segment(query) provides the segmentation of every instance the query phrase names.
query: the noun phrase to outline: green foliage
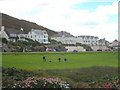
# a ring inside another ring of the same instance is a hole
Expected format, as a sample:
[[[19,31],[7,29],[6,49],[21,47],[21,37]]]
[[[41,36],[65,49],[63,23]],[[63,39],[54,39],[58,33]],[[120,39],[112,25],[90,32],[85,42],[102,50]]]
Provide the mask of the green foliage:
[[[6,38],[2,38],[2,43],[3,43],[7,44],[8,42]]]
[[[4,68],[2,69],[3,75],[2,73],[3,81],[3,85],[2,83],[3,88],[69,88],[70,86],[69,84],[63,81],[58,78],[51,78],[45,77],[45,74],[43,78],[41,74],[42,73],[36,74],[35,74],[36,72],[33,73],[33,72],[22,70],[17,70],[17,69],[13,67],[14,68]]]
[[[27,80],[16,83],[14,83],[16,84],[11,87],[13,88],[70,88],[70,85],[67,83],[63,81],[62,81],[58,78],[52,78],[38,77],[31,77],[27,79]]]
[[[45,51],[45,49],[44,44],[42,44],[36,41],[34,41],[30,39],[26,38],[27,41],[21,41],[13,42],[9,42],[7,45],[11,48],[13,52],[23,52],[23,50],[27,52],[38,51],[42,51],[40,52]],[[36,46],[44,46],[40,48],[36,48]]]
[[[56,69],[52,70],[46,70],[46,73],[51,76],[58,77],[64,77],[64,79],[68,78],[73,80],[71,81],[78,82],[86,82],[86,83],[94,81],[100,79],[107,78],[105,77],[109,78],[115,76],[119,75],[118,74],[118,68],[112,67],[101,67],[103,66],[99,67],[101,66],[98,66],[94,67],[85,68],[73,69],[65,69],[57,70],[59,69],[54,70]]]
[[[44,88],[62,88],[60,87],[67,88],[92,88],[120,88],[119,85],[118,72],[118,68],[110,67],[89,67],[91,68],[86,68],[72,69],[68,69],[46,70],[44,72],[41,70],[34,71],[18,70],[15,68],[3,68],[3,72],[2,76],[3,80],[3,87],[10,88]],[[67,81],[69,83],[66,83]],[[65,80],[66,82],[64,82]],[[62,79],[59,79],[60,78]],[[61,86],[62,85],[64,86]]]
[[[91,82],[88,84],[93,88],[113,88],[120,89],[120,84],[119,86],[120,81],[118,77],[119,76],[115,76],[113,77],[108,77],[98,80]]]
[[[80,45],[85,49],[87,50],[85,51],[93,51],[91,47],[85,44]]]

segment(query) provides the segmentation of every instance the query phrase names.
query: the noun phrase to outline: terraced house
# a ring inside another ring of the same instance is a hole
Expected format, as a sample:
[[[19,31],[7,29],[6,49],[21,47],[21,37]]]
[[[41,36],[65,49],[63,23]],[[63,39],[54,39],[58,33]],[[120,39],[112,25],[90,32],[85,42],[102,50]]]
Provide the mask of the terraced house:
[[[91,36],[85,35],[87,36],[83,35],[85,36],[76,36],[76,37],[67,32],[63,31],[62,31],[57,34],[51,37],[51,39],[55,39],[53,40],[59,41],[64,44],[74,44],[79,43],[86,44],[90,46],[97,46],[98,44],[98,40],[99,38],[95,36]]]

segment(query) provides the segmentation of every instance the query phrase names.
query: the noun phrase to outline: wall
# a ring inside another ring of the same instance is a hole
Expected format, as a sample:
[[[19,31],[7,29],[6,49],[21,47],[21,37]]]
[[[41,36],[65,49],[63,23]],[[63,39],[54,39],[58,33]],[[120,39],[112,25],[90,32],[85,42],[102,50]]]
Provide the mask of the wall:
[[[94,50],[92,51],[97,51],[99,49],[103,50],[103,51],[110,48],[107,48],[107,46],[92,46],[90,47]]]
[[[67,46],[64,48],[68,49],[67,52],[73,52],[75,50],[79,52],[82,51],[86,51],[83,47],[79,46]]]
[[[5,38],[8,40],[9,40],[9,38],[5,31],[4,30],[4,26],[2,26],[1,29],[0,33],[0,37]]]

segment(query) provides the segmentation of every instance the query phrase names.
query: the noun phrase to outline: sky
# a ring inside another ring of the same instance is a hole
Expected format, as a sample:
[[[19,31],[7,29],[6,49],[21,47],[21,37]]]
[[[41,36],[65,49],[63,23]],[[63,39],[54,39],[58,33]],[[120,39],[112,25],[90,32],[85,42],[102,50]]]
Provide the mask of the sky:
[[[104,38],[109,41],[111,42],[116,39],[118,39],[118,0],[75,0],[0,0],[0,12],[3,13],[7,14],[14,17],[37,23],[39,25],[41,25],[55,31],[66,31],[70,33],[75,36],[84,35],[98,36],[100,40]]]

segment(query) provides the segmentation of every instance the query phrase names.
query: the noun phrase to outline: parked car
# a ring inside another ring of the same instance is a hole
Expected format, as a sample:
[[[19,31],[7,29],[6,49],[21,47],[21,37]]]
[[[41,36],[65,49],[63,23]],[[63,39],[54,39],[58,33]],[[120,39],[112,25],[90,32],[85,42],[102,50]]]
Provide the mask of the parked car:
[[[75,52],[79,52],[76,50],[72,51]]]
[[[99,51],[103,51],[100,49],[96,50]]]
[[[108,49],[105,49],[107,50],[103,50],[106,51],[112,51]]]

